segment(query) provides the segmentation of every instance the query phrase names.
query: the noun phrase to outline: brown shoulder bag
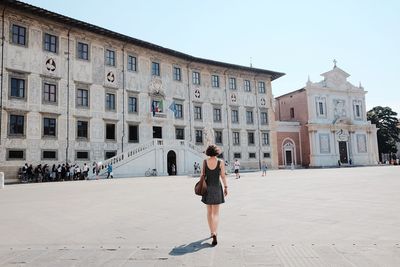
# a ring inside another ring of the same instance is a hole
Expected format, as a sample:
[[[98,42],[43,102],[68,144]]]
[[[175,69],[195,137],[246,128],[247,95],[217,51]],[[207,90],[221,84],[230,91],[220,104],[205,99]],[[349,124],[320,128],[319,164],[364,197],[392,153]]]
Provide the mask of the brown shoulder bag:
[[[194,188],[195,194],[201,196],[205,195],[207,191],[207,187],[205,174],[205,170],[206,160],[204,160],[203,164],[202,173],[200,177],[200,180],[196,183]]]

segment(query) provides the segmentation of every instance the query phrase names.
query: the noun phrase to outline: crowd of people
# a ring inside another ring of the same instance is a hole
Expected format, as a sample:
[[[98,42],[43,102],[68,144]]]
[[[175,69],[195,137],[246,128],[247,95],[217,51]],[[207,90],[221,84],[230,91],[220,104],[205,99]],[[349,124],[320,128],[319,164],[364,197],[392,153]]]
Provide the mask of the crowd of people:
[[[66,163],[54,164],[51,166],[47,164],[39,164],[35,166],[31,164],[25,163],[25,165],[20,169],[19,174],[20,181],[24,183],[39,182],[48,182],[65,181],[80,180],[84,180],[88,179],[89,175],[90,169],[89,165],[85,163],[81,166],[78,164],[70,164]],[[93,162],[92,167],[92,173],[96,175],[96,179],[100,178],[99,177],[100,169],[106,168],[108,174],[106,178],[113,177],[112,170],[112,166],[110,163],[107,167],[96,162]]]

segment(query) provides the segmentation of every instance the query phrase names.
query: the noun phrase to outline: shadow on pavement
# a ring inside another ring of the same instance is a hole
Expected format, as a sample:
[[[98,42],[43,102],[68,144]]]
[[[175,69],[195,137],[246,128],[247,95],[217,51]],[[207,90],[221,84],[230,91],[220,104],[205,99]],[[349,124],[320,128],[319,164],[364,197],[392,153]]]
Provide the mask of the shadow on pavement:
[[[193,253],[199,251],[199,250],[212,247],[212,245],[208,243],[201,243],[211,238],[206,238],[187,244],[181,245],[172,249],[169,253],[169,255],[174,256],[180,256],[184,255],[188,253]]]

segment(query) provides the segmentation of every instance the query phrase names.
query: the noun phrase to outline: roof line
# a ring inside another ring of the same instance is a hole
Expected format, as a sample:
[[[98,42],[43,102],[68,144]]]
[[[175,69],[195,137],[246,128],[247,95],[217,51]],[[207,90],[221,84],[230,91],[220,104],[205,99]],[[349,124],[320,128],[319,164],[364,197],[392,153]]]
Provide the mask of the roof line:
[[[284,94],[279,96],[275,97],[275,99],[281,98],[281,97],[289,95],[294,93],[301,92],[305,91],[305,87],[298,89]]]
[[[57,13],[16,0],[0,0],[1,3],[9,7],[16,9],[17,11],[29,13],[42,17],[46,17],[51,20],[73,27],[88,31],[111,38],[117,39],[121,41],[130,43],[140,47],[163,53],[183,59],[188,61],[206,64],[239,70],[252,72],[269,75],[271,76],[271,81],[283,76],[286,73],[277,72],[263,69],[248,67],[201,58],[196,57],[174,50],[167,48],[148,42],[115,32],[92,24],[65,16]]]

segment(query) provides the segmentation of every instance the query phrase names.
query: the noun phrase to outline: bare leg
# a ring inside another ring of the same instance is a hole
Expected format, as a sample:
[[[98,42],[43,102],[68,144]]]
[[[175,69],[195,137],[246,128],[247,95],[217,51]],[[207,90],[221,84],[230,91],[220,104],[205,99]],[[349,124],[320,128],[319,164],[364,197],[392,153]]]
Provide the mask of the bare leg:
[[[219,205],[212,205],[212,220],[213,224],[212,231],[213,229],[212,233],[217,234],[217,232],[219,221]]]
[[[212,219],[213,221],[212,214],[212,205],[207,205],[207,219],[211,235],[212,233],[213,235],[213,223]]]

